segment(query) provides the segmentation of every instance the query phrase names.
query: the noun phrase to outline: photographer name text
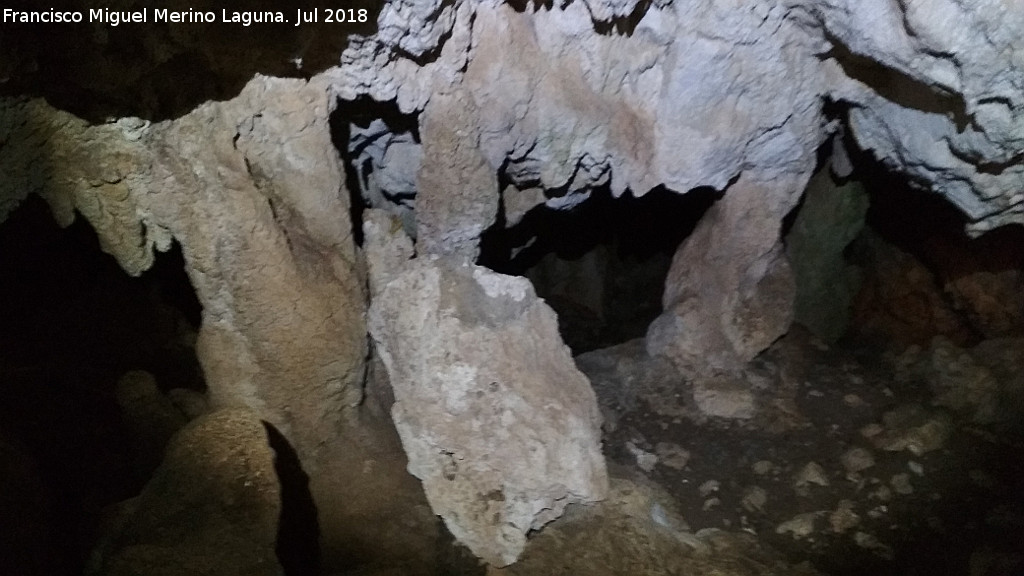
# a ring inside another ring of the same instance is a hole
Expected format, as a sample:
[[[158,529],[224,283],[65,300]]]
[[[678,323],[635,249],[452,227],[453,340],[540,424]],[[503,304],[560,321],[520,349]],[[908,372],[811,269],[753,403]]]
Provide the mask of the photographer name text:
[[[231,11],[224,9],[219,12],[194,10],[177,11],[145,8],[132,11],[120,11],[105,9],[91,9],[87,11],[62,11],[53,9],[41,11],[18,11],[6,8],[2,12],[2,23],[24,23],[54,24],[94,22],[115,26],[132,23],[165,23],[188,24],[226,23],[247,26],[259,24],[289,24],[296,26],[307,24],[327,24],[366,23],[369,17],[368,9],[297,9],[294,17],[290,19],[282,11]]]

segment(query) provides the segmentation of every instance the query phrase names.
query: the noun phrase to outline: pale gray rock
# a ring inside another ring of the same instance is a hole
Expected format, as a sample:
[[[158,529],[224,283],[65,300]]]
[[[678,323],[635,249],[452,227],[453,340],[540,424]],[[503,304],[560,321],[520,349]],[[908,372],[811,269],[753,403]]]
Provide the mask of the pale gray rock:
[[[394,100],[403,113],[420,112],[423,145],[416,202],[418,234],[425,252],[474,256],[478,234],[493,222],[498,202],[497,174],[503,171],[516,189],[546,191],[544,196],[531,193],[527,198],[564,210],[585,201],[594,187],[608,185],[617,197],[628,189],[638,196],[661,184],[682,193],[703,185],[724,188],[744,169],[773,175],[805,173],[813,164],[812,152],[828,135],[820,116],[821,67],[814,55],[824,44],[789,16],[783,6],[751,5],[748,9],[726,0],[644,5],[628,0],[578,2],[536,11],[530,2],[522,12],[497,2],[460,2],[434,8],[439,15],[431,26],[410,27],[415,20],[403,2],[381,12],[378,35],[356,39],[343,56],[341,70],[329,73],[335,93],[348,100],[364,94],[383,101]],[[395,45],[413,38],[437,58],[415,63]],[[596,34],[595,22],[631,22],[631,35]],[[390,161],[410,164],[395,173],[407,173],[413,158],[396,156]],[[530,207],[516,204],[514,218]]]
[[[416,253],[411,239],[403,231],[403,225],[399,218],[381,209],[371,209],[364,211],[362,224],[364,236],[363,252],[366,261],[368,281],[371,297],[377,295],[391,279],[401,272],[406,264]]]
[[[392,416],[409,459],[409,471],[422,480],[428,501],[457,539],[490,565],[504,566],[516,561],[526,542],[526,534],[559,517],[567,504],[600,500],[608,490],[608,479],[600,446],[600,415],[590,383],[574,366],[568,348],[560,341],[555,314],[536,295],[526,279],[503,276],[450,258],[419,258],[411,262],[373,298],[369,319],[370,330],[393,387],[395,399]]]
[[[1024,195],[1019,191],[1024,172],[1024,58],[1024,13],[1015,5],[997,0],[932,0],[924,2],[900,3],[876,0],[854,4],[841,0],[801,4],[815,16],[836,47],[825,67],[833,98],[855,104],[850,113],[851,132],[861,147],[871,151],[885,162],[948,199],[971,219],[967,229],[976,235],[1003,224],[1024,222]]]

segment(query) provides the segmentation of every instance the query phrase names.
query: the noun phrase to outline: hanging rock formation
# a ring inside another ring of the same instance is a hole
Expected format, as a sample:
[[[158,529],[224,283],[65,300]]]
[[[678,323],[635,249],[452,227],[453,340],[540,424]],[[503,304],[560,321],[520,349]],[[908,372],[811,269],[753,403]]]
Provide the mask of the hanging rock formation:
[[[28,193],[37,192],[49,202],[59,223],[66,225],[80,212],[98,232],[102,250],[116,257],[126,271],[136,276],[153,264],[153,250],[167,250],[173,238],[181,244],[189,276],[204,309],[197,349],[214,404],[221,406],[246,406],[257,410],[289,433],[301,452],[308,454],[331,435],[344,408],[359,403],[365,346],[363,287],[355,262],[341,163],[330,139],[327,117],[331,107],[326,84],[256,77],[234,101],[205,104],[181,119],[153,124],[131,117],[95,127],[46,105],[42,100],[2,100],[0,130],[8,136],[0,152],[0,219]]]
[[[198,352],[215,406],[249,406],[279,426],[305,455],[332,438],[347,408],[359,403],[366,348],[365,297],[359,255],[353,243],[343,166],[331,136],[330,116],[341,100],[373,99],[416,121],[418,130],[378,135],[371,159],[374,208],[391,209],[416,238],[418,258],[406,266],[410,245],[393,246],[395,279],[374,281],[375,331],[396,390],[395,420],[434,506],[459,538],[494,565],[515,560],[528,530],[541,527],[569,501],[593,501],[605,491],[592,394],[567,358],[550,314],[522,283],[458,264],[478,257],[480,235],[496,223],[512,224],[537,205],[569,210],[606,185],[613,195],[641,195],[658,186],[680,193],[707,186],[723,194],[676,254],[664,292],[664,313],[647,332],[646,348],[682,367],[729,371],[755,356],[790,327],[796,283],[779,238],[782,218],[796,206],[815,165],[815,152],[837,128],[822,112],[826,101],[838,104],[855,143],[957,205],[973,233],[1024,220],[1024,11],[1006,0],[780,0],[585,0],[561,3],[485,0],[392,0],[374,9],[375,25],[346,30],[339,65],[315,70],[307,80],[254,76],[236,96],[194,104],[176,118],[155,123],[127,116],[92,125],[39,99],[0,96],[0,222],[30,192],[44,196],[63,225],[80,212],[129,274],[139,274],[152,264],[154,252],[178,241],[204,311]],[[156,27],[121,27],[114,42],[99,32],[59,58],[15,34],[0,50],[0,85],[24,86],[23,76],[37,78],[41,94],[82,93],[104,100],[95,109],[147,110],[154,119],[166,113],[155,87],[195,82],[188,64],[181,78],[168,62],[179,56],[216,79],[254,68],[307,75],[295,54],[266,39],[272,66],[231,67],[217,53],[223,39],[210,34],[175,35]],[[127,67],[105,94],[106,75],[90,74],[114,46],[139,46],[161,65]],[[472,391],[508,413],[446,421],[443,409],[476,411]],[[148,80],[135,97],[124,92],[133,79]],[[411,370],[421,358],[442,372]],[[1012,287],[1019,279],[985,279]],[[471,305],[450,301],[456,292]]]
[[[421,480],[433,510],[443,518],[454,536],[491,565],[504,566],[516,561],[526,542],[526,535],[560,516],[567,504],[597,501],[607,493],[608,479],[601,450],[600,417],[595,396],[585,376],[577,370],[567,348],[559,339],[555,314],[536,297],[528,280],[500,275],[450,258],[432,259],[414,259],[376,296],[370,310],[370,329],[394,390],[393,418],[409,460],[409,471]]]

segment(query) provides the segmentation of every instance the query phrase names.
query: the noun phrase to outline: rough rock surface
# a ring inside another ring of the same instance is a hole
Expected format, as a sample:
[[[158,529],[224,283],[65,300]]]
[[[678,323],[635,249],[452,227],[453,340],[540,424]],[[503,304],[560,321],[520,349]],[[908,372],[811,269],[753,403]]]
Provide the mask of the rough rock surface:
[[[855,3],[832,1],[803,3],[835,45],[825,65],[832,98],[851,103],[850,126],[857,143],[893,167],[947,198],[971,219],[967,230],[977,234],[1011,222],[1024,223],[1024,197],[1019,186],[1024,174],[1024,54],[1020,40],[1024,33],[1024,13],[1015,4],[994,0],[948,0],[912,3],[895,3],[882,0]]]
[[[867,229],[852,245],[853,260],[865,270],[860,290],[853,301],[851,328],[867,340],[886,341],[905,347],[913,344],[926,345],[934,335],[942,335],[962,344],[970,339],[971,331],[965,319],[959,316],[944,296],[933,273],[912,255],[886,242],[877,234]]]
[[[679,515],[670,496],[654,487],[624,479],[614,479],[608,500],[592,507],[574,509],[531,541],[520,563],[505,569],[490,569],[487,576],[541,576],[572,573],[599,576],[713,574],[717,576],[790,575],[812,576],[818,573],[806,565],[794,566],[787,563],[775,552],[764,549],[749,535],[708,530],[693,535]]]
[[[586,378],[575,368],[567,348],[559,339],[555,314],[535,296],[527,280],[504,276],[450,259],[416,259],[384,287],[371,304],[369,326],[396,395],[392,415],[409,459],[409,471],[422,480],[430,505],[445,521],[454,536],[491,565],[504,566],[516,561],[526,542],[526,534],[559,517],[567,504],[600,500],[606,494],[608,481],[600,446],[600,416],[595,397]]]
[[[745,168],[776,174],[808,171],[807,156],[825,137],[820,115],[820,67],[813,55],[821,43],[789,17],[782,5],[737,9],[733,2],[708,0],[695,3],[655,3],[626,11],[636,21],[630,35],[595,34],[594,20],[621,14],[627,3],[609,10],[601,2],[575,3],[549,10],[528,5],[521,11],[493,2],[394,3],[397,12],[382,12],[380,34],[353,42],[343,56],[341,69],[328,73],[341,98],[352,99],[364,94],[381,101],[394,100],[402,113],[421,112],[423,155],[394,154],[395,166],[379,165],[399,176],[410,171],[405,162],[420,161],[417,202],[418,237],[427,253],[476,254],[476,236],[494,221],[499,205],[498,175],[510,183],[502,194],[515,199],[512,220],[527,210],[521,194],[554,208],[569,208],[587,199],[592,188],[608,184],[616,197],[628,189],[638,196],[661,184],[681,193],[703,185],[723,188]],[[401,55],[400,46],[414,37],[437,57],[420,65]],[[397,13],[420,14],[419,18],[399,18]]]
[[[342,167],[331,142],[327,116],[331,108],[325,83],[257,77],[232,101],[205,104],[178,120],[155,123],[129,118],[94,127],[39,100],[0,100],[0,131],[7,136],[0,150],[0,221],[25,195],[35,192],[47,199],[59,223],[67,224],[80,212],[98,232],[102,249],[116,257],[126,271],[136,276],[152,264],[154,249],[167,250],[174,239],[180,243],[189,276],[204,310],[197,350],[215,406],[246,406],[259,410],[290,434],[301,452],[308,453],[324,441],[345,407],[358,403],[365,347],[363,286],[356,268]]]
[[[668,274],[663,302],[665,312],[651,324],[647,336],[648,351],[653,355],[664,355],[684,371],[733,370],[753,358],[787,331],[793,317],[794,278],[779,237],[782,218],[795,204],[807,179],[801,176],[769,183],[758,181],[744,174],[708,212],[677,251]]]
[[[116,576],[143,574],[158,576],[215,575],[277,576],[282,573],[275,551],[281,505],[280,488],[274,466],[274,453],[269,445],[265,427],[256,412],[240,409],[227,409],[205,416],[187,425],[171,442],[163,462],[140,496],[128,502],[118,520],[95,555],[89,573]]]

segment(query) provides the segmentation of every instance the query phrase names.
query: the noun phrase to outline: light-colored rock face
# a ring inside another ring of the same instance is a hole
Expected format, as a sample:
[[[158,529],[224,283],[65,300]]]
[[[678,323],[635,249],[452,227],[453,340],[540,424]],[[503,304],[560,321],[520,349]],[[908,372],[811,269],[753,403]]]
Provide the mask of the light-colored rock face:
[[[839,58],[824,61],[832,98],[852,103],[849,122],[859,146],[872,151],[883,161],[947,198],[971,219],[968,230],[978,234],[1009,222],[1024,223],[1024,194],[1020,193],[1024,172],[1024,74],[1024,12],[1017,3],[998,0],[935,0],[901,3],[878,0],[855,3],[831,0],[806,4],[837,48],[831,53]]]
[[[757,5],[750,10],[726,0],[651,6],[630,35],[598,34],[592,21],[632,12],[631,3],[571,3],[563,9],[517,12],[505,4],[463,2],[444,8],[443,14],[453,13],[451,34],[437,50],[438,58],[421,67],[400,58],[381,60],[380,53],[394,50],[394,27],[383,25],[381,34],[349,47],[333,85],[345,99],[364,93],[383,100],[394,99],[402,112],[421,110],[422,155],[398,153],[375,167],[386,174],[377,181],[405,182],[412,161],[419,172],[416,202],[419,241],[423,252],[475,255],[477,235],[494,222],[499,200],[497,174],[502,173],[512,184],[502,194],[513,219],[527,210],[520,190],[546,190],[526,197],[554,208],[568,208],[585,200],[594,186],[609,185],[616,196],[628,189],[639,195],[660,184],[682,192],[704,185],[723,188],[744,169],[761,170],[773,176],[809,170],[808,159],[822,139],[819,95],[823,93],[813,38],[786,16],[782,6]],[[406,31],[426,42],[439,37],[433,29]],[[380,22],[390,24],[391,13],[385,10]],[[394,146],[407,147],[408,141],[398,138]]]
[[[559,516],[567,504],[600,500],[607,492],[608,480],[600,443],[600,416],[594,394],[558,336],[555,314],[535,296],[527,280],[504,276],[448,258],[434,259],[417,258],[390,281],[374,299],[370,311],[370,329],[396,395],[392,415],[409,459],[409,471],[421,480],[433,510],[444,519],[452,534],[488,563],[502,567],[515,561],[525,545],[527,532],[538,529]]]
[[[480,235],[503,217],[510,226],[537,205],[566,210],[585,202],[596,186],[641,196],[658,185],[681,194],[706,185],[724,193],[675,255],[663,298],[665,312],[649,329],[646,348],[680,366],[730,370],[751,359],[790,327],[796,283],[779,238],[782,218],[796,205],[814,168],[816,150],[834,130],[821,111],[826,98],[849,106],[849,131],[858,145],[952,201],[970,220],[973,233],[1024,219],[1024,11],[1007,0],[778,0],[585,0],[556,4],[486,0],[393,0],[382,5],[375,33],[351,36],[338,65],[306,81],[256,77],[233,99],[203,104],[175,120],[154,124],[128,117],[93,127],[38,100],[0,99],[0,221],[30,192],[43,195],[62,224],[80,213],[98,230],[102,248],[138,275],[175,239],[181,244],[188,271],[204,309],[198,349],[214,405],[248,406],[279,425],[305,455],[330,438],[342,412],[359,401],[365,352],[364,288],[350,229],[348,196],[328,121],[337,99],[387,102],[418,123],[416,132],[372,122],[340,146],[356,157],[364,195],[378,208],[389,208],[416,239],[419,259],[406,263],[414,249],[380,213],[367,217],[371,283],[376,299],[373,329],[396,391],[395,421],[433,504],[459,538],[494,565],[515,559],[527,533],[559,514],[566,502],[599,499],[606,483],[598,446],[597,413],[587,382],[571,366],[549,309],[534,302],[530,285],[459,265],[478,256]],[[1015,287],[1020,278],[979,277],[977,282]],[[964,301],[981,301],[972,284],[956,288]],[[1002,315],[992,303],[979,302],[987,317]]]

